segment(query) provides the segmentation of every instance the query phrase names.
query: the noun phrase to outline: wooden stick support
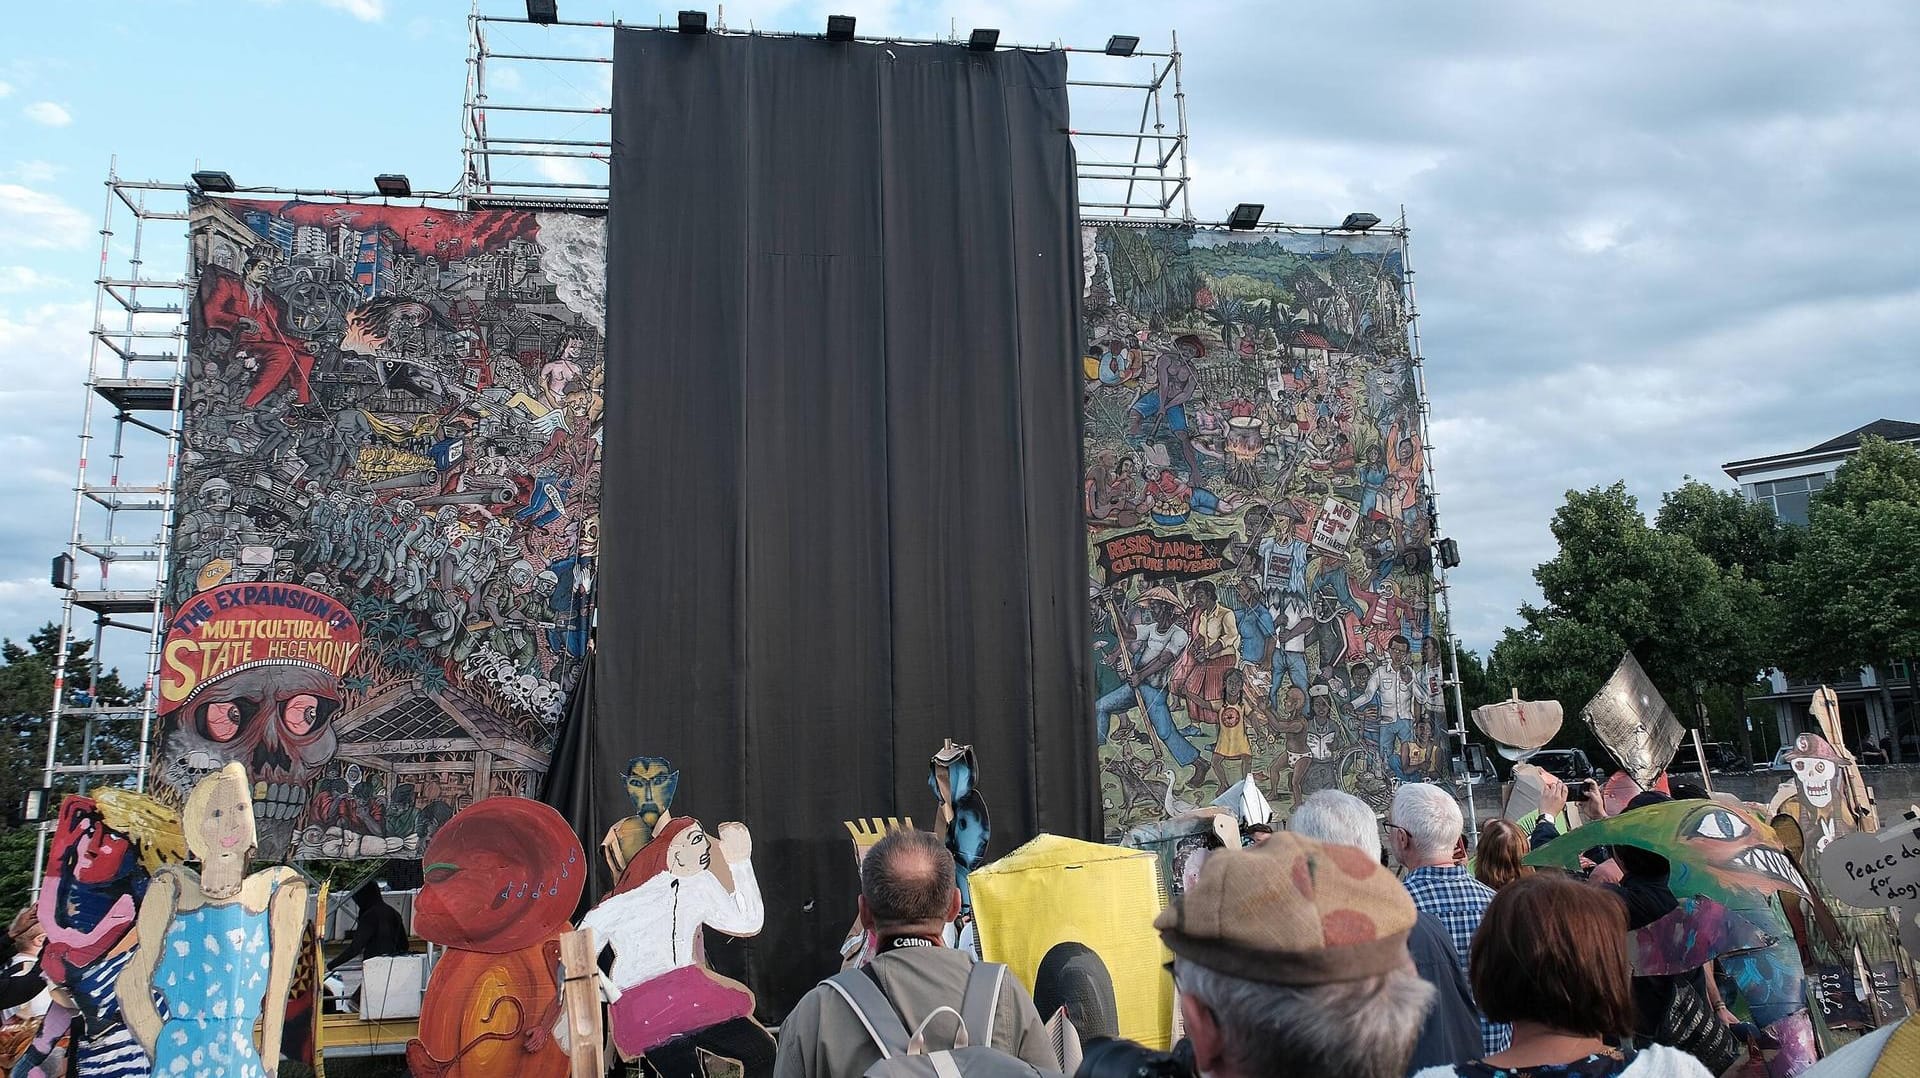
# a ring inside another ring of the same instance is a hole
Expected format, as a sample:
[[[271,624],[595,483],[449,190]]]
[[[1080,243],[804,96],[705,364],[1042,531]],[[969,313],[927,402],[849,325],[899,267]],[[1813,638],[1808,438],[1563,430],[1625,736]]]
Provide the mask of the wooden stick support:
[[[562,933],[560,937],[561,953],[562,997],[567,1028],[571,1078],[601,1078],[607,1071],[604,1055],[604,1038],[593,933],[590,928]]]

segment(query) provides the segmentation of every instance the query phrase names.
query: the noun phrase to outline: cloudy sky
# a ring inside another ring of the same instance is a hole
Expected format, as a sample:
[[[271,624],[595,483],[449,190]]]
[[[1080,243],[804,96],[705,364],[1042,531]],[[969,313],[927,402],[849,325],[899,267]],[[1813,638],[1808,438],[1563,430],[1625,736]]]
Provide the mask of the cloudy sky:
[[[1920,5],[1901,0],[1777,4],[1669,0],[1599,4],[1350,2],[1310,4],[1029,0],[997,4],[729,2],[729,25],[811,30],[830,9],[859,16],[861,33],[927,37],[992,24],[1013,41],[1099,44],[1112,32],[1138,33],[1152,46],[1177,29],[1185,56],[1196,213],[1214,219],[1235,201],[1264,202],[1270,219],[1327,224],[1358,208],[1392,219],[1405,204],[1413,229],[1443,528],[1460,539],[1465,564],[1455,578],[1456,625],[1468,645],[1485,648],[1534,592],[1529,571],[1553,550],[1546,522],[1566,489],[1625,479],[1648,506],[1688,474],[1724,484],[1721,462],[1810,445],[1876,418],[1920,419]],[[178,180],[199,165],[230,170],[243,183],[364,189],[374,172],[405,171],[420,189],[450,187],[459,172],[465,0],[73,0],[9,8],[0,48],[0,468],[0,633],[17,638],[59,613],[45,566],[67,537],[105,170],[114,154],[124,176]],[[527,72],[528,90],[591,101],[605,85],[590,67],[556,65]],[[563,32],[521,29],[500,39],[536,51],[598,49]],[[625,21],[652,22],[665,10],[622,1],[610,6]],[[610,4],[560,0],[565,16],[605,19]],[[156,252],[155,274],[177,267],[178,245]],[[489,11],[518,12],[516,0],[486,0]]]

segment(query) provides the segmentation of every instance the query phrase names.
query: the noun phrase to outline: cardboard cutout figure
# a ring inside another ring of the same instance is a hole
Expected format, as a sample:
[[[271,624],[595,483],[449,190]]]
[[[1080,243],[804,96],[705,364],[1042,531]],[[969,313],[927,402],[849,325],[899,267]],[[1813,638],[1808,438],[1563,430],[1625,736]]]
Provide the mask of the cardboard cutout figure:
[[[1630,651],[1622,658],[1613,675],[1580,712],[1582,716],[1608,750],[1643,788],[1652,788],[1676,752],[1684,733],[1682,726]]]
[[[707,927],[736,936],[755,936],[763,925],[764,907],[751,862],[752,840],[745,825],[722,823],[717,840],[709,837],[694,818],[663,818],[652,839],[625,868],[616,889],[581,919],[580,928],[593,930],[596,942],[614,954],[609,977],[620,993],[608,1012],[613,1043],[625,1059],[647,1058],[650,1068],[671,1078],[701,1075],[700,1052],[735,1060],[750,1077],[772,1073],[774,1041],[753,1019],[754,997],[745,986],[713,972],[705,966],[703,931]]]
[[[186,849],[177,815],[161,802],[130,791],[108,788],[91,797],[69,796],[62,802],[37,903],[38,921],[48,937],[41,953],[41,969],[52,990],[52,1000],[39,1032],[14,1067],[17,1078],[54,1078],[46,1068],[56,1043],[70,1032],[76,1015],[85,1019],[70,1054],[84,1073],[117,1066],[124,1075],[145,1073],[145,1058],[122,1019],[114,985],[138,942],[133,930],[137,906],[148,890],[151,870],[185,859]]]
[[[635,854],[650,841],[662,818],[668,816],[680,775],[665,758],[642,755],[629,760],[624,771],[626,789],[635,804],[636,815],[617,821],[609,831],[602,844],[603,853],[616,880]]]
[[[985,863],[991,828],[986,804],[977,789],[977,762],[972,745],[958,745],[948,738],[930,762],[929,785],[939,802],[934,834],[945,842],[956,861],[956,885],[962,894],[962,912],[955,925],[963,925],[971,920],[971,896],[967,877],[969,872]]]
[[[257,846],[251,783],[245,765],[235,761],[202,780],[189,794],[182,817],[187,848],[200,862],[200,872],[169,865],[156,872],[138,914],[139,943],[117,982],[125,1024],[148,1053],[157,1074],[192,1074],[206,1078],[261,1078],[278,1067],[286,1008],[306,911],[307,884],[293,869],[277,865],[247,876],[246,870]]]
[[[1536,750],[1548,744],[1561,728],[1564,720],[1563,709],[1558,701],[1522,701],[1516,690],[1512,690],[1510,699],[1476,708],[1471,713],[1475,725],[1485,734],[1501,745],[1524,751]]]
[[[473,1078],[509,1074],[525,1078],[565,1078],[570,1066],[567,1054],[554,1043],[550,1030],[561,1013],[559,985],[560,937],[583,892],[587,868],[586,854],[567,823],[552,807],[523,798],[489,798],[459,811],[434,835],[423,866],[424,885],[415,906],[414,929],[420,936],[449,949],[430,974],[422,1007],[419,1036],[407,1045],[407,1063],[414,1078]]]
[[[1810,901],[1807,884],[1777,841],[1769,825],[1749,811],[1717,801],[1685,800],[1650,805],[1592,823],[1534,850],[1526,859],[1528,865],[1574,869],[1584,850],[1596,845],[1629,845],[1661,855],[1670,862],[1670,889],[1683,902],[1698,895],[1709,898],[1739,918],[1701,918],[1690,925],[1701,938],[1689,944],[1715,960],[1734,980],[1755,1021],[1782,1042],[1768,1068],[1778,1078],[1796,1074],[1814,1062],[1813,1030],[1806,1003],[1806,971],[1779,899],[1782,893]],[[1751,947],[1754,927],[1771,941],[1766,947]]]

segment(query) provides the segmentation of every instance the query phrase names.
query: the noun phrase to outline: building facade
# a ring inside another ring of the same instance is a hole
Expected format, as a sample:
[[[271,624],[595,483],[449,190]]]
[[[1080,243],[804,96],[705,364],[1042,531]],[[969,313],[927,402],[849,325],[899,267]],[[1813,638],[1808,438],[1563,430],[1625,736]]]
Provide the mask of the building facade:
[[[1749,500],[1770,505],[1782,520],[1800,527],[1808,524],[1810,502],[1868,436],[1920,446],[1920,423],[1880,419],[1805,450],[1727,463],[1722,467]],[[1911,675],[1901,663],[1888,672],[1867,666],[1833,687],[1839,698],[1842,724],[1850,746],[1857,752],[1869,740],[1878,743],[1893,730],[1882,696],[1891,695],[1895,709],[1903,714],[1911,705]],[[1780,744],[1789,745],[1797,733],[1815,728],[1808,707],[1819,679],[1790,678],[1784,671],[1770,670],[1771,692],[1766,698],[1774,708]],[[1910,763],[1917,757],[1910,743],[1902,754]],[[1883,677],[1889,694],[1881,692]]]

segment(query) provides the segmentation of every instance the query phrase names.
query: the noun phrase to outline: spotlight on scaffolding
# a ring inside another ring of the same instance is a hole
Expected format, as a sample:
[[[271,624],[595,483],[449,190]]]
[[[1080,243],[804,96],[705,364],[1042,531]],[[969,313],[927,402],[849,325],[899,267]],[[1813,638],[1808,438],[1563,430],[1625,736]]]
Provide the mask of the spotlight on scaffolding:
[[[830,41],[852,41],[855,36],[856,17],[849,15],[830,15],[827,19],[826,39]]]
[[[206,193],[233,193],[236,189],[231,175],[225,171],[203,170],[192,172],[191,178],[195,186]]]
[[[971,33],[967,45],[968,49],[973,51],[990,52],[996,48],[1000,34],[999,29],[987,28],[976,28]]]
[[[1380,218],[1370,213],[1362,212],[1355,212],[1347,215],[1340,226],[1342,230],[1357,231],[1366,231],[1380,223]]]
[[[692,34],[703,34],[707,32],[707,12],[694,10],[683,10],[678,13],[678,32]]]
[[[552,25],[557,21],[557,0],[526,0],[527,21],[535,24]]]
[[[1437,542],[1437,554],[1443,568],[1450,569],[1458,568],[1461,563],[1458,542],[1452,538],[1443,538]]]
[[[1137,49],[1140,43],[1140,38],[1135,35],[1125,35],[1118,34],[1110,36],[1104,51],[1107,55],[1119,57],[1131,57]]]
[[[381,195],[390,198],[403,198],[408,197],[413,193],[408,177],[402,174],[380,174],[375,177],[375,186]]]
[[[75,560],[70,554],[62,552],[52,559],[50,582],[52,587],[62,590],[73,590]]]
[[[1227,223],[1229,228],[1235,230],[1252,230],[1258,226],[1264,210],[1264,204],[1239,203],[1228,213]]]

